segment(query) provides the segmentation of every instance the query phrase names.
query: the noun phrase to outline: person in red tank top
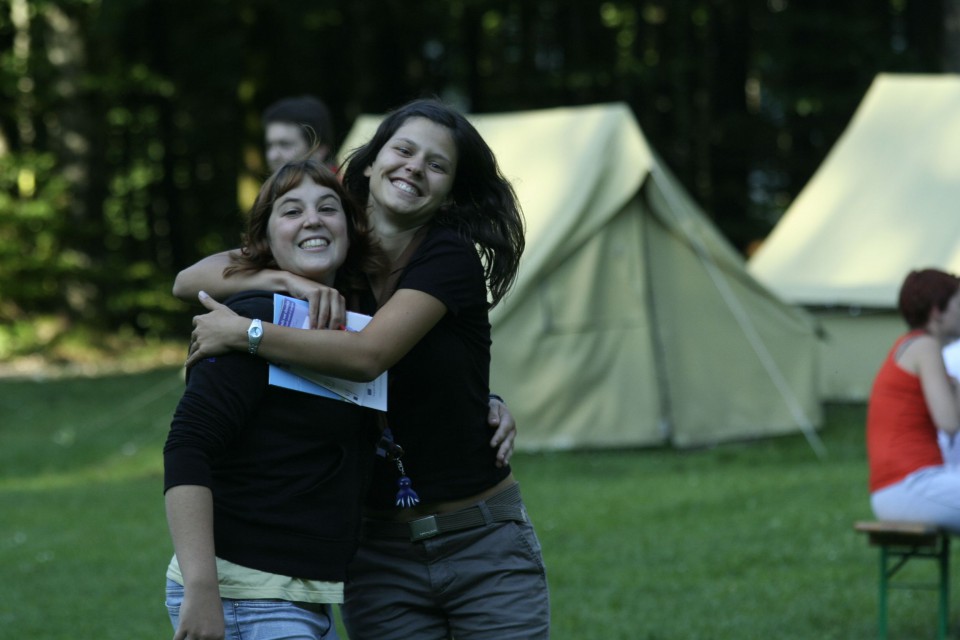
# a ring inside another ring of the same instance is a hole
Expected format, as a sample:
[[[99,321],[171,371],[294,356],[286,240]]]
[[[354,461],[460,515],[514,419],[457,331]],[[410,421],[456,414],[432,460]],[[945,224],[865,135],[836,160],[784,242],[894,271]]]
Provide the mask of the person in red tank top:
[[[938,438],[938,431],[951,441],[960,429],[960,383],[947,373],[942,354],[945,345],[960,338],[960,278],[935,268],[909,272],[900,288],[898,308],[910,331],[897,339],[880,368],[874,382],[868,404],[866,434],[871,505],[876,517],[887,520],[929,522],[960,532],[960,468],[945,465]]]

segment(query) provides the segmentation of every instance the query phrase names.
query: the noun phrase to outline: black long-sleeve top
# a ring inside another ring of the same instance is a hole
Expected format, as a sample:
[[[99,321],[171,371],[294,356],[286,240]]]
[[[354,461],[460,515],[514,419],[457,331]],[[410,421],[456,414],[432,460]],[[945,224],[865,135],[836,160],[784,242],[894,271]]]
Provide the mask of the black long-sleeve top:
[[[189,371],[186,388],[175,413],[164,450],[165,490],[178,485],[208,486],[213,492],[215,550],[217,556],[240,565],[272,573],[314,580],[345,581],[347,564],[356,550],[361,502],[369,479],[376,429],[375,412],[344,402],[268,385],[268,362],[240,352],[203,360]],[[242,316],[272,320],[272,293],[248,291],[226,300],[229,307]]]

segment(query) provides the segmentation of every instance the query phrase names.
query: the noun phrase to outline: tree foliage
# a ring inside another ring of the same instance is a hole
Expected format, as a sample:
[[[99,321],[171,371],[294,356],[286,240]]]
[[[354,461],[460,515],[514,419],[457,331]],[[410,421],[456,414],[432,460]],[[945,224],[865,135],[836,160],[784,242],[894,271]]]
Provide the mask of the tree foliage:
[[[768,232],[842,131],[877,71],[940,72],[947,38],[927,28],[943,22],[943,6],[918,0],[830,0],[725,2],[721,0],[460,0],[412,5],[398,0],[287,0],[281,3],[264,0],[0,0],[0,357],[55,344],[70,332],[92,327],[141,335],[169,335],[185,331],[188,313],[168,292],[175,272],[203,255],[237,244],[243,205],[264,175],[258,114],[280,96],[313,92],[329,104],[341,137],[359,113],[380,112],[422,95],[438,95],[466,111],[492,112],[618,101],[629,104],[654,147],[734,244],[742,249]]]

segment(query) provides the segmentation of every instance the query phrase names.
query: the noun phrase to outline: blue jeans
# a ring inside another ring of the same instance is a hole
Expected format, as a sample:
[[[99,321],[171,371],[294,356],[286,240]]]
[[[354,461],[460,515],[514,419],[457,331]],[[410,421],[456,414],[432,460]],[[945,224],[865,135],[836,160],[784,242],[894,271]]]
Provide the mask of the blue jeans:
[[[274,599],[252,600],[222,599],[225,621],[225,640],[339,640],[334,624],[331,604],[297,603]],[[166,606],[175,631],[179,623],[179,613],[185,591],[181,585],[168,579],[166,590]]]

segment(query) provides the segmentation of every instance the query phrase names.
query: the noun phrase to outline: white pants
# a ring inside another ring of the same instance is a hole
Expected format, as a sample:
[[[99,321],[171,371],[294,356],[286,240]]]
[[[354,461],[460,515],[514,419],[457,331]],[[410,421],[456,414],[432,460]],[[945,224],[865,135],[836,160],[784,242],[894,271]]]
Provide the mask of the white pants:
[[[932,523],[960,533],[960,468],[943,465],[924,468],[908,476],[902,481],[879,490],[871,494],[871,506],[877,519]]]
[[[938,431],[938,441],[946,466],[960,466],[960,433],[949,435],[942,431]]]

